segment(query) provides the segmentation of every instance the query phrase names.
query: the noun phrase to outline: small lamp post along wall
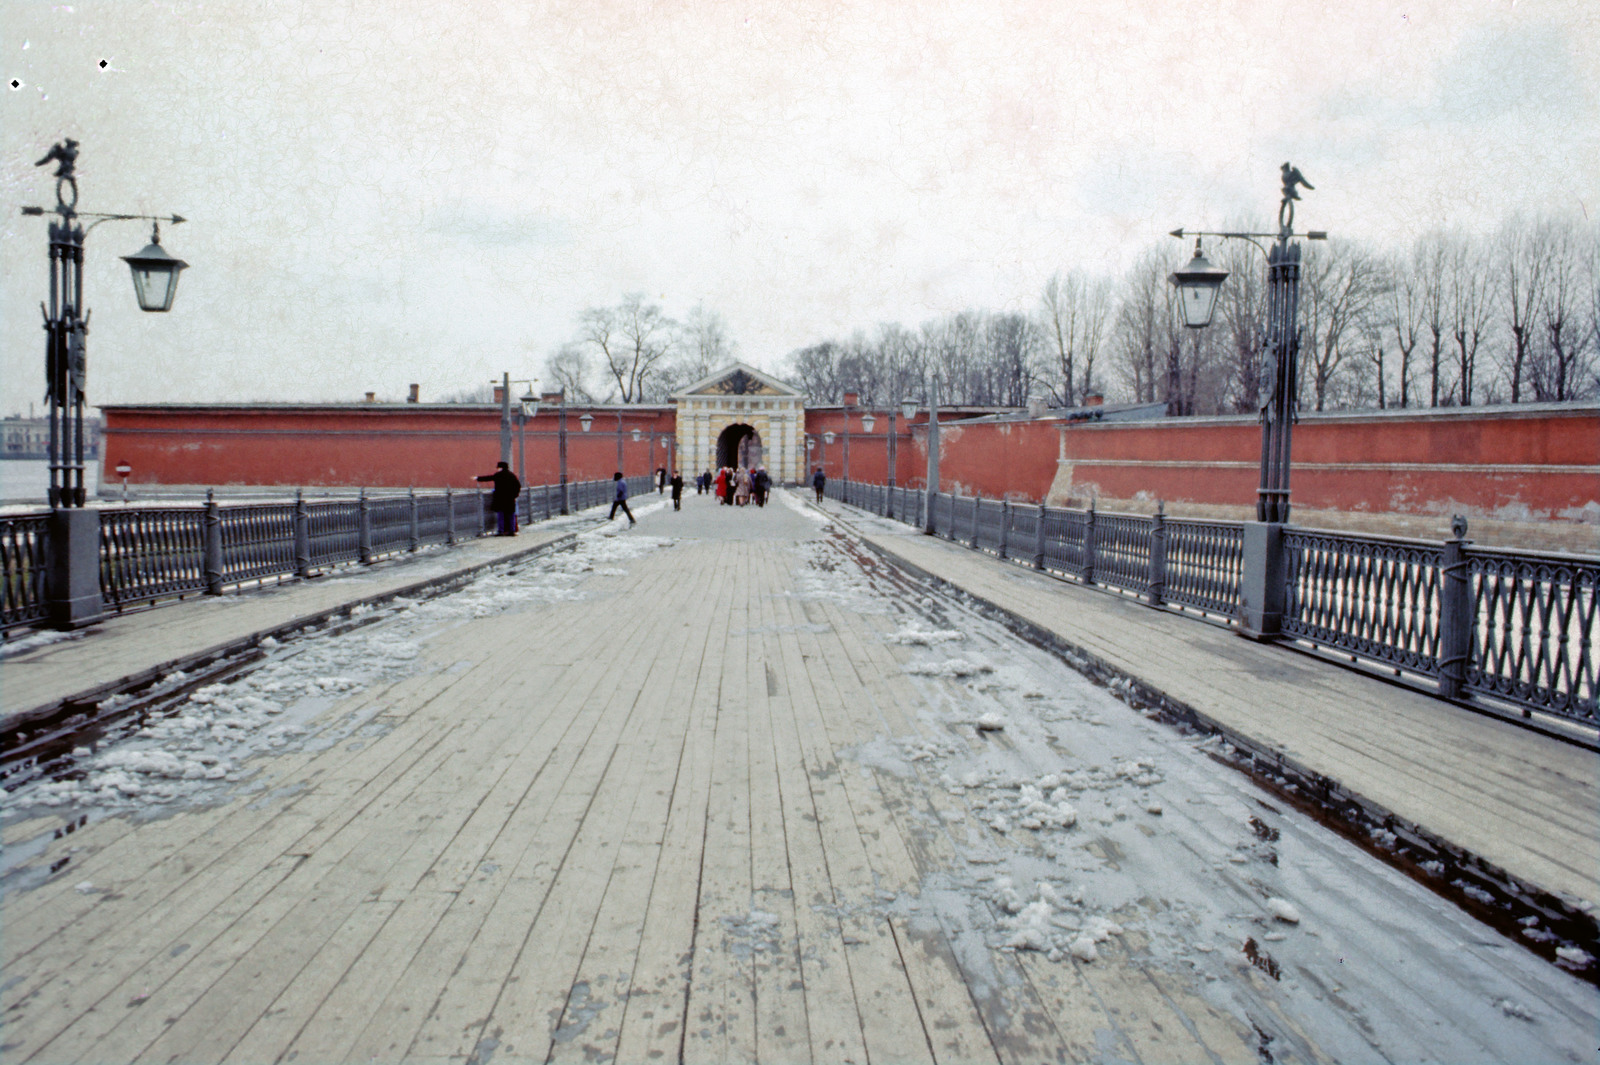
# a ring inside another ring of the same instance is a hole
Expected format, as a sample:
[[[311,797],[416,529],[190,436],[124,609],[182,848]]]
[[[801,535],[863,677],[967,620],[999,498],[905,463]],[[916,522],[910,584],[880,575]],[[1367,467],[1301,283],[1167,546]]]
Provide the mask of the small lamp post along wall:
[[[1178,290],[1186,327],[1203,329],[1211,322],[1220,288],[1229,273],[1211,264],[1202,253],[1201,238],[1205,236],[1245,240],[1264,253],[1268,266],[1268,297],[1266,345],[1273,358],[1274,376],[1271,397],[1260,413],[1263,429],[1257,521],[1281,525],[1289,519],[1291,439],[1292,427],[1297,414],[1298,307],[1301,247],[1290,240],[1300,235],[1310,240],[1327,240],[1326,231],[1310,231],[1299,235],[1293,232],[1294,202],[1300,199],[1298,187],[1313,188],[1291,163],[1282,165],[1282,193],[1278,230],[1275,234],[1173,230],[1171,235],[1180,239],[1192,234],[1196,240],[1194,258],[1169,278]],[[1270,251],[1262,247],[1258,239],[1273,239]]]
[[[56,163],[56,207],[50,208],[23,206],[23,216],[56,215],[49,227],[50,286],[48,304],[42,306],[46,334],[46,395],[49,412],[49,503],[52,508],[82,508],[86,502],[84,475],[86,386],[88,314],[83,295],[83,245],[89,231],[106,221],[143,220],[152,221],[151,242],[137,254],[121,257],[129,264],[139,305],[146,312],[164,313],[171,309],[180,273],[188,264],[169,255],[160,245],[159,222],[164,220],[174,225],[184,222],[184,217],[78,212],[79,193],[75,173],[79,142],[68,139],[56,143],[36,167]],[[95,219],[85,228],[80,219]]]

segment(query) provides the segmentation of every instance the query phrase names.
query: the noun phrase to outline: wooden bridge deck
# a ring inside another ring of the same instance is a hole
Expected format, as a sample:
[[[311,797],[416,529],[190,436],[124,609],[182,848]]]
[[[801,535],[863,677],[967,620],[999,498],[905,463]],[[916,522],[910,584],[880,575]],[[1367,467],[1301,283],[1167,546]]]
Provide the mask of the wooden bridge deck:
[[[268,790],[162,818],[96,820],[39,857],[42,864],[70,852],[70,865],[40,886],[4,897],[3,1055],[6,1061],[818,1061],[1257,1061],[1263,1036],[1193,980],[1147,961],[1138,931],[1111,939],[1094,965],[1058,964],[1033,951],[993,954],[995,981],[982,983],[937,924],[884,900],[914,898],[932,876],[965,863],[953,836],[927,825],[965,816],[964,802],[929,776],[874,772],[837,754],[878,738],[928,734],[920,689],[902,668],[910,652],[883,639],[894,619],[796,592],[793,551],[816,527],[768,509],[772,534],[693,539],[586,577],[586,597],[460,621],[425,641],[424,667],[354,694],[339,711],[373,710],[371,734],[260,759]],[[1041,592],[993,564],[935,542],[892,545],[928,568],[1035,610]],[[1512,834],[1577,891],[1594,824],[1573,810],[1551,812],[1577,857],[1532,828]],[[1266,676],[1225,653],[1211,665],[1140,661],[1252,704]],[[1497,801],[1516,813],[1535,785],[1505,783]],[[1299,678],[1298,690],[1337,702],[1339,685]],[[1458,800],[1447,790],[1420,793],[1431,817]],[[1593,798],[1593,764],[1564,770]],[[1351,746],[1350,727],[1307,747]],[[1309,1038],[1291,1060],[1323,1058]]]

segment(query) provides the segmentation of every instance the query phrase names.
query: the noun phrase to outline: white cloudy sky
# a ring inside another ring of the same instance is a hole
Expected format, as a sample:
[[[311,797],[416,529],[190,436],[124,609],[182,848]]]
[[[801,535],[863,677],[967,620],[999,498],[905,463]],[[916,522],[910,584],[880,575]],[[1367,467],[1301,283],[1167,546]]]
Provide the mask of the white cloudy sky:
[[[509,371],[533,375],[584,308],[642,290],[679,316],[701,301],[725,315],[747,361],[774,369],[793,347],[893,319],[910,325],[968,307],[1029,309],[1053,269],[1118,270],[1170,228],[1217,226],[1275,210],[1279,163],[1291,158],[1313,184],[1298,221],[1383,246],[1434,227],[1488,230],[1511,211],[1594,213],[1600,200],[1600,5],[1593,0],[1243,2],[1239,0],[748,2],[313,0],[114,0],[74,4],[0,0],[4,96],[0,411],[24,409],[43,392],[38,306],[47,282],[45,224],[16,208],[53,199],[48,170],[31,165],[64,135],[80,140],[81,209],[187,215],[163,242],[190,264],[171,315],[141,315],[121,261],[148,238],[135,222],[103,225],[88,238],[92,402],[399,397],[417,380],[426,400]]]

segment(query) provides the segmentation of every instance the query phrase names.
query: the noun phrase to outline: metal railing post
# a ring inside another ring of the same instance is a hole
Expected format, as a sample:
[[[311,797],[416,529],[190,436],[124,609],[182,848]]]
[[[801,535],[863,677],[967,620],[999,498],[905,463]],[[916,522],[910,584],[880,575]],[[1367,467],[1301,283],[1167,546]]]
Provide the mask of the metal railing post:
[[[1096,559],[1096,524],[1095,499],[1091,498],[1084,525],[1083,564],[1083,572],[1082,579],[1085,584],[1093,584]]]
[[[452,545],[456,544],[456,519],[453,498],[453,489],[447,486],[445,494],[447,517],[447,528],[446,545]]]
[[[373,560],[373,542],[370,503],[364,486],[360,491],[358,503],[358,557],[361,564],[371,564]]]
[[[1041,571],[1045,569],[1045,551],[1046,539],[1045,524],[1046,506],[1042,501],[1038,507],[1032,563],[1034,569]]]
[[[1158,607],[1163,605],[1165,595],[1167,530],[1164,517],[1164,501],[1158,501],[1158,507],[1151,521],[1147,600],[1150,606]]]
[[[214,497],[214,489],[208,489],[204,509],[203,524],[204,534],[203,569],[206,585],[206,595],[222,595],[223,579],[223,546],[220,509]]]
[[[1440,568],[1438,677],[1439,693],[1443,698],[1456,699],[1462,697],[1471,653],[1473,625],[1468,563],[1465,557],[1467,522],[1463,516],[1455,515],[1451,522],[1452,538],[1444,542]]]
[[[1001,514],[997,548],[1000,559],[1006,559],[1008,555],[1009,527],[1011,511],[1011,505],[1009,501],[1001,500]]]
[[[409,515],[408,550],[414,553],[420,548],[420,536],[418,506],[414,486],[408,489]]]
[[[56,507],[50,512],[46,543],[44,547],[44,592],[46,616],[51,626],[61,630],[77,629],[100,619],[104,612],[100,562],[101,515],[98,509],[70,507]],[[9,581],[13,574],[8,571],[6,577]]]
[[[1283,540],[1284,525],[1279,522],[1243,522],[1239,602],[1239,628],[1241,635],[1258,640],[1272,640],[1278,637],[1289,596],[1290,573]]]
[[[293,522],[296,577],[307,578],[311,576],[311,558],[309,508],[304,498],[303,489],[297,489]]]

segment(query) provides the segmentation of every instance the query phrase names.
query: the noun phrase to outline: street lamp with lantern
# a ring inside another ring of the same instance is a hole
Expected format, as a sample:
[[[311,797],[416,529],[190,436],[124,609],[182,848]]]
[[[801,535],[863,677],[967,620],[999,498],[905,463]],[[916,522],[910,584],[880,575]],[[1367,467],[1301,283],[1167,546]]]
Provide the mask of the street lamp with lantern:
[[[1297,416],[1298,307],[1301,247],[1290,240],[1300,235],[1309,240],[1327,240],[1326,231],[1310,231],[1297,235],[1293,230],[1294,202],[1300,199],[1297,187],[1313,188],[1291,163],[1282,165],[1282,192],[1277,233],[1218,232],[1174,230],[1171,235],[1180,239],[1190,235],[1196,238],[1195,255],[1184,269],[1176,271],[1169,278],[1178,291],[1186,327],[1203,328],[1210,325],[1220,287],[1228,272],[1212,265],[1201,252],[1200,238],[1206,236],[1245,240],[1265,254],[1268,266],[1268,294],[1266,346],[1273,358],[1274,374],[1271,399],[1260,409],[1263,432],[1256,521],[1279,526],[1289,520],[1291,427]],[[1273,239],[1271,250],[1262,247],[1258,239]]]
[[[179,275],[188,264],[167,254],[160,246],[159,221],[177,225],[186,220],[178,215],[111,214],[76,210],[79,196],[75,173],[78,142],[70,138],[56,144],[35,166],[56,162],[56,207],[23,206],[23,216],[56,215],[49,228],[50,290],[48,305],[42,305],[47,342],[46,360],[47,400],[49,407],[49,503],[52,508],[80,508],[85,506],[84,465],[88,312],[83,297],[83,243],[88,232],[106,221],[147,220],[153,223],[151,243],[134,255],[122,257],[130,266],[138,304],[143,311],[163,313],[172,307]],[[79,220],[94,219],[86,228]]]

